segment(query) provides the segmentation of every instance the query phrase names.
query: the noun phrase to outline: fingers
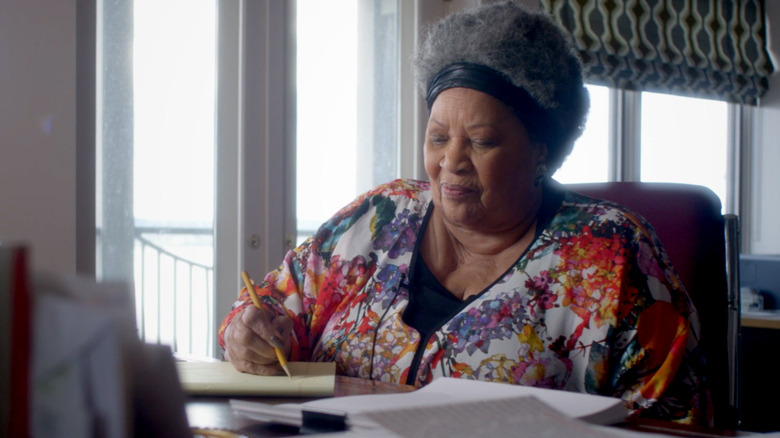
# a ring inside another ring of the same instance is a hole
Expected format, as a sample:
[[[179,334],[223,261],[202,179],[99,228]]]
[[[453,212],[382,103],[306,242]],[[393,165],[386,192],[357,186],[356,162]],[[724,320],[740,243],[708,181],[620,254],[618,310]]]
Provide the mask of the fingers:
[[[284,371],[278,363],[262,365],[247,360],[230,361],[236,369],[241,372],[265,376],[281,376],[285,374]]]
[[[249,307],[240,316],[245,325],[262,340],[274,347],[284,349],[285,347],[285,340],[289,340],[289,336],[292,330],[292,321],[287,317],[282,315],[269,317],[269,313],[256,308],[257,307]]]
[[[276,330],[279,336],[274,336],[268,341],[276,348],[280,348],[284,352],[285,356],[289,356],[291,345],[290,336],[293,330],[293,321],[288,317],[284,315],[278,315],[271,320],[272,325]]]
[[[225,356],[234,366],[239,371],[263,375],[274,375],[283,373],[273,347],[281,348],[285,355],[289,355],[290,347],[290,336],[293,324],[291,319],[283,315],[273,317],[269,319],[269,312],[264,312],[253,306],[249,306],[233,319],[225,331]]]

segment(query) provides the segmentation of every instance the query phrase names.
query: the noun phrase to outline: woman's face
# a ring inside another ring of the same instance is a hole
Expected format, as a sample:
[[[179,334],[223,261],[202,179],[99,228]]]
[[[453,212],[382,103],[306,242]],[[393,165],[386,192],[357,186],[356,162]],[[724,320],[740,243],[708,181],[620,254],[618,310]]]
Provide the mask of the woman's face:
[[[425,153],[425,168],[431,182],[434,205],[448,223],[485,232],[496,232],[508,230],[536,214],[542,188],[533,184],[537,167],[545,158],[546,148],[532,143],[526,129],[519,119],[505,104],[488,94],[468,88],[450,88],[440,93],[433,104],[426,132]]]

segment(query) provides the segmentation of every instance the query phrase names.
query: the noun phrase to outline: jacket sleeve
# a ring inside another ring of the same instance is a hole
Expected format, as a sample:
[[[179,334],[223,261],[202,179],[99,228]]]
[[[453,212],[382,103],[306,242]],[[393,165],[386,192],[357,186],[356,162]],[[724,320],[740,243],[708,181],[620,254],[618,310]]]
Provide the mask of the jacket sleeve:
[[[267,274],[261,283],[255,285],[256,292],[261,303],[269,310],[277,315],[286,314],[293,320],[293,341],[290,360],[305,360],[306,349],[301,347],[309,344],[308,336],[310,332],[308,326],[311,310],[307,309],[307,305],[317,294],[317,272],[321,272],[324,267],[316,253],[312,251],[310,240],[305,242],[300,246],[288,252],[279,268]],[[225,345],[224,333],[231,321],[247,307],[253,305],[245,287],[240,290],[238,299],[220,325],[218,333],[219,343],[224,352]],[[310,280],[307,275],[313,275]]]
[[[633,416],[648,417],[693,424],[711,424],[712,416],[710,398],[704,382],[705,366],[699,343],[699,323],[697,313],[688,295],[673,269],[661,244],[650,227],[640,218],[632,240],[633,247],[628,251],[630,268],[626,270],[623,287],[618,331],[627,342],[621,344],[626,347],[617,349],[613,359],[616,366],[612,375],[612,383],[617,395],[625,400]]]
[[[267,274],[256,287],[257,294],[261,302],[277,314],[286,314],[293,320],[294,326],[290,360],[308,360],[328,320],[344,297],[344,290],[338,285],[344,275],[355,277],[354,271],[361,271],[357,276],[365,276],[365,263],[361,261],[346,262],[339,259],[337,247],[344,236],[358,220],[371,212],[376,199],[405,188],[403,181],[399,180],[379,187],[360,196],[338,212],[318,229],[317,233],[298,247],[288,252],[279,268]],[[218,338],[220,346],[225,350],[224,332],[232,320],[246,307],[252,305],[245,288],[241,288],[238,299],[219,327]],[[345,266],[350,266],[353,272],[344,273]]]

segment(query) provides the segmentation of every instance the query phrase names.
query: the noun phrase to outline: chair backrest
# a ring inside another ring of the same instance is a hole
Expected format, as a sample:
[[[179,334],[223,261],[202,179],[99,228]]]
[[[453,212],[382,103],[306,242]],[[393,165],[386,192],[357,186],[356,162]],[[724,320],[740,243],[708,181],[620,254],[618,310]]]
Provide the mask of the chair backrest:
[[[737,239],[737,233],[726,233],[726,220],[722,214],[720,200],[709,188],[693,185],[669,183],[611,182],[605,183],[570,184],[568,188],[576,192],[596,198],[612,201],[630,208],[644,217],[656,231],[673,265],[699,313],[701,324],[701,346],[708,364],[708,378],[714,404],[716,427],[737,428],[739,419],[737,388],[738,339],[736,335],[739,315],[738,302],[733,302],[734,286],[730,284],[731,275],[738,267],[729,265],[728,261],[733,258],[727,252],[727,248],[738,248],[736,242],[727,243],[727,239]]]

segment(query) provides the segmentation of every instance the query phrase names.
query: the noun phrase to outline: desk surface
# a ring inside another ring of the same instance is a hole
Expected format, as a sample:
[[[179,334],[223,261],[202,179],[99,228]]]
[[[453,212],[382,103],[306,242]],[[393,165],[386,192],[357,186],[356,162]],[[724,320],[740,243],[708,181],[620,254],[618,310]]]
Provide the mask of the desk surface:
[[[255,421],[234,415],[229,405],[229,397],[189,397],[186,404],[186,412],[191,428],[220,429],[236,431],[251,437],[272,437],[297,436],[297,428],[263,424],[259,424]],[[338,397],[343,396],[373,394],[387,394],[414,391],[414,386],[392,384],[383,382],[340,376],[336,376],[335,392],[334,396]],[[307,398],[264,397],[260,398],[242,397],[242,400],[257,401],[270,404],[285,403],[302,403],[315,398]]]
[[[742,312],[740,317],[742,326],[745,327],[775,329],[780,330],[780,311],[774,310],[771,311]]]
[[[297,428],[259,423],[233,414],[226,397],[189,397],[186,406],[187,416],[192,428],[217,431],[213,437],[228,437],[233,435],[219,435],[218,430],[230,430],[252,438],[267,437],[285,437],[298,436]],[[681,437],[725,437],[744,436],[750,434],[733,431],[682,425],[662,421],[642,419],[616,427],[639,432],[658,433]],[[390,384],[361,379],[338,376],[336,378],[335,396],[407,392],[415,390],[412,386]],[[264,403],[301,403],[311,399],[291,398],[245,398],[241,399],[260,401]]]

